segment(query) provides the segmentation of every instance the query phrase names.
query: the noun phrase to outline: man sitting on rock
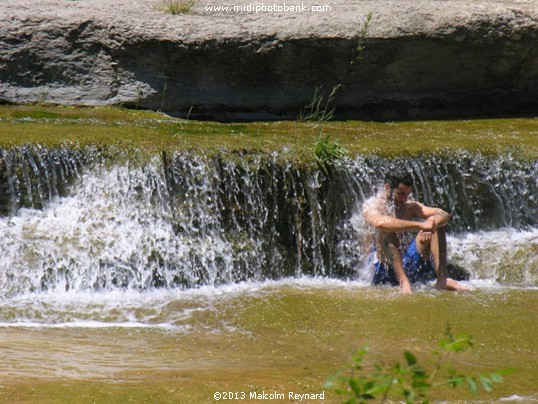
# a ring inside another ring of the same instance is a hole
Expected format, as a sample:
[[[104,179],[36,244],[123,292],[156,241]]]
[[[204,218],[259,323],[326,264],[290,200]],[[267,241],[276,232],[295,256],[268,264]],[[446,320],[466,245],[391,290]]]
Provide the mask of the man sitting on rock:
[[[447,276],[447,256],[445,227],[448,222],[450,215],[442,209],[426,206],[418,202],[408,199],[412,191],[413,179],[409,174],[398,171],[390,171],[385,178],[384,190],[366,201],[363,206],[363,215],[367,224],[375,229],[374,243],[375,257],[374,265],[376,269],[374,277],[374,284],[386,284],[399,285],[403,293],[412,294],[411,283],[419,281],[423,282],[436,279],[436,289],[462,291],[469,289]],[[406,231],[419,230],[417,234],[405,251],[401,245]]]

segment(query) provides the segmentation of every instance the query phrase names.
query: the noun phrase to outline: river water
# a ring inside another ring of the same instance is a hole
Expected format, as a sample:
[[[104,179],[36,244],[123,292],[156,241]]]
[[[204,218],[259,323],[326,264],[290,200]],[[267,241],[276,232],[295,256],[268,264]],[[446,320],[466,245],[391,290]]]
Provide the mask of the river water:
[[[398,297],[396,290],[370,287],[369,247],[360,243],[365,229],[359,214],[362,201],[376,191],[383,172],[394,166],[404,166],[416,179],[414,197],[431,205],[438,205],[453,213],[448,229],[449,261],[465,269],[472,292],[463,298],[440,296],[428,284],[417,287],[417,300],[430,305],[403,309],[402,316],[417,310],[435,322],[430,311],[443,312],[447,303],[466,313],[478,306],[477,317],[486,316],[489,306],[502,318],[527,316],[528,321],[511,323],[518,352],[536,355],[536,344],[525,342],[536,329],[538,270],[538,164],[507,155],[490,157],[462,152],[449,159],[425,155],[403,161],[367,156],[345,161],[330,173],[330,178],[318,170],[302,169],[273,155],[218,156],[210,158],[192,154],[161,155],[142,163],[123,159],[114,164],[94,150],[79,151],[23,148],[2,151],[3,216],[0,220],[0,331],[4,356],[0,371],[5,381],[37,378],[129,381],[156,372],[222,368],[226,358],[199,346],[199,341],[242,339],[257,332],[237,312],[251,312],[265,301],[283,302],[295,295],[313,304],[306,316],[323,316],[316,307],[322,296],[330,296],[327,310],[336,320],[339,315],[330,308],[340,299],[347,299],[373,313],[377,300],[390,307]],[[250,363],[253,347],[243,340],[244,352],[233,351],[237,367]],[[495,331],[492,325],[484,335],[478,324],[463,319],[460,323],[488,340]],[[374,345],[390,335],[386,328],[370,338]],[[285,355],[292,355],[300,349],[291,341]],[[275,312],[286,313],[276,302]],[[335,334],[350,333],[336,327]],[[495,356],[493,363],[502,362],[502,356]],[[537,393],[529,387],[523,394]]]

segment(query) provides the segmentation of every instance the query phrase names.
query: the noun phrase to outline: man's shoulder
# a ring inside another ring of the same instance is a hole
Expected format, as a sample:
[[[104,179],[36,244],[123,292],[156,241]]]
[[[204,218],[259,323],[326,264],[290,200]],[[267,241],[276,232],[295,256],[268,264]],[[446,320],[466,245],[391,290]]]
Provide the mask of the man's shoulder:
[[[383,202],[382,197],[381,199],[379,195],[374,195],[364,201],[362,205],[362,212],[364,213],[373,211],[378,212],[382,211],[383,206]]]

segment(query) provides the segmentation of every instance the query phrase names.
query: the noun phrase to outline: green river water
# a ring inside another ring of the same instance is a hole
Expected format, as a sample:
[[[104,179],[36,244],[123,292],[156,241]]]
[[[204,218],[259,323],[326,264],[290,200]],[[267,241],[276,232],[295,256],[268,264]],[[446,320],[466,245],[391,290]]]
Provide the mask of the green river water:
[[[459,370],[475,374],[508,368],[514,371],[491,393],[474,396],[464,390],[445,388],[434,390],[433,398],[455,402],[459,400],[490,402],[511,397],[533,403],[538,397],[536,383],[538,379],[536,326],[538,322],[538,291],[479,286],[467,293],[458,294],[441,292],[425,287],[412,296],[402,296],[394,289],[374,288],[347,282],[302,279],[228,287],[154,296],[151,307],[142,307],[143,296],[124,295],[123,301],[132,301],[132,306],[141,305],[132,312],[137,319],[146,319],[144,326],[105,326],[115,313],[108,300],[95,297],[93,302],[73,296],[71,302],[87,309],[78,315],[79,319],[101,312],[105,316],[102,324],[88,323],[72,328],[68,326],[40,327],[19,325],[0,328],[2,356],[0,398],[5,401],[30,402],[129,402],[212,403],[216,392],[271,392],[325,393],[325,402],[339,402],[338,396],[322,386],[327,379],[351,360],[352,351],[366,345],[370,347],[367,364],[401,362],[403,349],[412,351],[425,366],[434,364],[432,353],[448,322],[456,333],[468,333],[474,342],[473,350],[455,355],[448,360]],[[291,400],[273,400],[270,402],[287,402]]]

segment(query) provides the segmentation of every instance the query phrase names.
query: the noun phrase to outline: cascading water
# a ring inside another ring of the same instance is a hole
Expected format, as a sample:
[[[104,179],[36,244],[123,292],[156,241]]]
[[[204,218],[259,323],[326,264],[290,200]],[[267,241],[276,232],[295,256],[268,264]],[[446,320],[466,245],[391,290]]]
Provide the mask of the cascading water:
[[[387,159],[368,155],[340,163],[327,175],[314,168],[301,166],[278,154],[228,153],[207,157],[190,153],[161,154],[144,163],[121,157],[115,162],[94,149],[80,150],[27,147],[0,151],[1,160],[0,275],[1,322],[5,326],[68,326],[72,324],[179,326],[189,314],[167,309],[170,301],[208,287],[214,290],[276,280],[325,279],[368,284],[371,274],[368,260],[371,250],[360,238],[366,230],[360,215],[361,203],[376,191],[386,169],[403,165],[416,179],[415,197],[425,203],[440,206],[452,212],[449,234],[449,260],[469,271],[471,281],[529,288],[538,285],[538,163],[508,155],[493,157],[461,152],[450,159],[433,155],[404,159]]]
[[[451,212],[450,235],[450,260],[468,269],[472,279],[487,279],[525,286],[535,286],[537,282],[538,163],[519,160],[513,156],[487,157],[477,154],[461,153],[450,159],[433,156],[391,160],[368,156],[344,162],[327,177],[319,171],[297,166],[275,154],[222,155],[211,158],[182,153],[160,156],[145,164],[96,164],[95,151],[79,152],[28,148],[2,151],[4,217],[0,221],[3,242],[0,246],[0,286],[3,296],[50,291],[104,291],[118,289],[186,288],[307,275],[368,280],[365,268],[370,246],[361,245],[360,203],[374,192],[385,171],[394,166],[402,166],[413,174],[416,183],[415,197],[426,204],[440,206]]]

